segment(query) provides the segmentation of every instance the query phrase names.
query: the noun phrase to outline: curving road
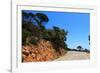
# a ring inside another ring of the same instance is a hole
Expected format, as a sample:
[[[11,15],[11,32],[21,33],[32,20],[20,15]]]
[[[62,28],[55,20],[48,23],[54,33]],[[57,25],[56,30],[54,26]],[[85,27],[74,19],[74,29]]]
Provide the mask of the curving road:
[[[80,60],[89,59],[90,58],[90,54],[85,52],[72,51],[68,51],[65,55],[57,59],[56,60],[56,61],[67,60]]]

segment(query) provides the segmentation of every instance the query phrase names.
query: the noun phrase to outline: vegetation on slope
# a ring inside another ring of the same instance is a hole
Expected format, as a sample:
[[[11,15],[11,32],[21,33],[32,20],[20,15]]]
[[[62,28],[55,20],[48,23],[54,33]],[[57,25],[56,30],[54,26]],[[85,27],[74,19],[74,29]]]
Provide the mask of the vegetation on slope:
[[[61,49],[63,49],[67,50],[67,44],[64,42],[68,39],[66,39],[66,35],[69,33],[63,29],[60,28],[56,26],[52,26],[54,27],[51,29],[46,29],[44,25],[49,21],[49,20],[48,16],[42,13],[38,13],[34,14],[33,13],[29,13],[22,11],[22,44],[24,47],[28,45],[28,46],[30,45],[34,45],[36,46],[37,44],[38,50],[40,50],[42,49],[38,47],[38,45],[40,42],[40,40],[44,40],[44,42],[45,40],[44,45],[46,41],[47,41],[51,42],[52,48],[57,52],[60,54],[62,54],[61,51]],[[51,47],[47,48],[47,49],[51,49],[49,48]],[[25,53],[25,52],[26,51],[22,52]],[[47,46],[46,44],[45,47]]]

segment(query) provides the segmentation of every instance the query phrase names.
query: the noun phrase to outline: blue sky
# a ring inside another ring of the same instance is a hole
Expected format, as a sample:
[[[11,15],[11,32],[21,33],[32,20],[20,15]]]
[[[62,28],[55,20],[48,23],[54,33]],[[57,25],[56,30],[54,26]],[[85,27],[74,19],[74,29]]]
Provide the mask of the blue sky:
[[[44,11],[40,11],[26,10],[26,12],[38,13],[37,12],[43,13],[47,15],[49,19],[49,21],[46,25],[45,23],[45,27],[48,29],[52,29],[53,26],[57,26],[65,30],[66,32],[68,29],[67,41],[65,41],[68,45],[68,47],[73,49],[74,48],[75,48],[80,45],[84,48],[90,49],[89,48],[89,43],[88,36],[90,33],[90,14],[88,13],[81,13],[77,12],[79,13],[71,12],[56,12]]]

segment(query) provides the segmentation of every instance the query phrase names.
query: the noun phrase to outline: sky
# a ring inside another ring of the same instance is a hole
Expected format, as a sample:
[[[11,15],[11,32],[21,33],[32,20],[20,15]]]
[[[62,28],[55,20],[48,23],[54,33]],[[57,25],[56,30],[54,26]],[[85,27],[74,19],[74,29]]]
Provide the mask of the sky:
[[[78,46],[80,45],[84,48],[90,49],[89,47],[89,43],[88,36],[90,33],[90,14],[88,13],[84,13],[76,12],[78,13],[74,12],[57,12],[45,11],[41,11],[27,10],[23,10],[27,12],[27,13],[31,12],[35,14],[36,13],[43,13],[47,15],[49,19],[49,22],[45,24],[45,27],[48,29],[52,29],[54,25],[55,26],[60,27],[60,28],[66,30],[64,31],[68,31],[68,35],[65,37],[67,37],[67,41],[65,41],[67,44],[69,48],[74,49]]]

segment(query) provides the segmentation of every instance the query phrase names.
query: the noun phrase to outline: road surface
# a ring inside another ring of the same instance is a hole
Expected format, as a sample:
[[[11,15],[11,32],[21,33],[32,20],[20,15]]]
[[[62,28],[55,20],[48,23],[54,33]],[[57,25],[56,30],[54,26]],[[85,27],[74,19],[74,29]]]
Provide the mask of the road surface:
[[[80,60],[89,59],[90,58],[90,54],[85,52],[72,51],[68,51],[65,55],[55,60],[57,61],[70,60]]]

